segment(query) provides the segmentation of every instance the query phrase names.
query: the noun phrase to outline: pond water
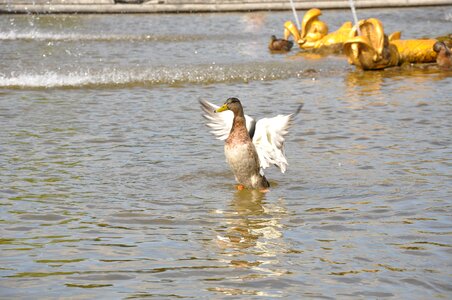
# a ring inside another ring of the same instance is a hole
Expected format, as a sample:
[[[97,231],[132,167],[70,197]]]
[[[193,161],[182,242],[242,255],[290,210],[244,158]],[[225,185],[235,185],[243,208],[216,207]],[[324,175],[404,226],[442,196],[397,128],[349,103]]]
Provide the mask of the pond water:
[[[271,34],[282,35],[283,22],[293,17],[291,11],[250,13],[157,15],[0,15],[0,207],[1,239],[0,296],[5,299],[54,298],[88,299],[181,298],[213,299],[220,298],[369,298],[418,299],[451,298],[452,225],[451,206],[452,76],[432,66],[399,68],[365,73],[357,71],[341,56],[318,57],[298,54],[298,49],[283,55],[271,55],[266,48]],[[241,98],[246,113],[257,118],[292,112],[303,102],[304,106],[287,135],[286,154],[290,165],[284,175],[274,168],[265,171],[273,188],[267,193],[234,190],[234,179],[225,162],[222,142],[214,139],[205,126],[197,100],[205,99],[220,105],[230,96]],[[359,18],[380,17],[387,32],[402,30],[405,38],[442,36],[451,32],[452,11],[450,7],[358,10]],[[325,10],[323,18],[332,30],[353,17],[349,10]]]

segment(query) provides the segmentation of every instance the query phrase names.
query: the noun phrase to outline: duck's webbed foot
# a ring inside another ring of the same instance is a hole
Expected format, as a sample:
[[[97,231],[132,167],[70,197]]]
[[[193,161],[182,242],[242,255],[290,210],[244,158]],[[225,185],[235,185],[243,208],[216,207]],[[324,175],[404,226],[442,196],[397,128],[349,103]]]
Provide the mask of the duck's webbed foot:
[[[245,186],[241,184],[237,184],[236,187],[237,190],[241,191],[245,189]]]

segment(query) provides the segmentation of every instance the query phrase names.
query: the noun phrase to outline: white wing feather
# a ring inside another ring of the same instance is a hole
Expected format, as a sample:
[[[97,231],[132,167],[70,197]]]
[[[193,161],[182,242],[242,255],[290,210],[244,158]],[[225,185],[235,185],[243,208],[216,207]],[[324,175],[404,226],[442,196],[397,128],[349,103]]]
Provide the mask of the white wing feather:
[[[257,121],[253,141],[257,151],[260,161],[261,168],[264,169],[273,164],[279,167],[282,173],[284,173],[288,164],[284,151],[284,136],[288,133],[288,129],[290,125],[290,121],[293,114],[288,115],[281,115],[271,118],[264,118]]]
[[[220,107],[205,100],[200,100],[201,107],[204,113],[203,116],[208,122],[205,124],[212,129],[211,133],[215,135],[217,139],[222,140],[226,140],[229,135],[230,131],[232,127],[234,115],[233,112],[228,110],[223,112],[217,113],[214,111]],[[245,115],[246,122],[246,126],[248,131],[252,130],[256,122],[255,123],[254,119],[247,115]]]

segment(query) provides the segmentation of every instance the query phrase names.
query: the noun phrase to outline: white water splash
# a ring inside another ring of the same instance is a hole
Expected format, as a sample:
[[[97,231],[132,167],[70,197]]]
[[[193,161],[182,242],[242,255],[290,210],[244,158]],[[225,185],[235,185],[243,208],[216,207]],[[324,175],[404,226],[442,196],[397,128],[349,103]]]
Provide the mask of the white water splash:
[[[295,77],[310,76],[302,70],[313,67],[308,65],[290,64],[283,66],[273,63],[263,63],[258,65],[251,63],[243,63],[245,64],[227,65],[216,65],[180,66],[167,67],[123,69],[83,70],[72,72],[56,71],[46,71],[38,73],[27,73],[19,74],[15,73],[10,75],[0,74],[0,88],[59,88],[63,87],[76,88],[89,86],[98,87],[123,87],[124,85],[141,86],[187,84],[207,84],[223,82],[238,82],[261,81],[285,79]]]
[[[93,76],[88,74],[79,74],[75,73],[71,74],[61,74],[54,72],[46,72],[41,74],[21,74],[14,76],[0,76],[0,87],[44,88],[57,87],[71,86],[73,87],[78,86],[82,86],[92,84],[99,84],[103,82],[107,82],[105,78]]]
[[[445,13],[444,18],[445,21],[452,22],[452,11],[449,11]]]
[[[172,42],[179,42],[208,39],[207,38],[199,35],[187,35],[183,36],[173,35],[112,35],[80,33],[50,32],[42,31],[35,29],[31,30],[25,31],[0,31],[0,40],[26,40],[49,41],[149,41]]]

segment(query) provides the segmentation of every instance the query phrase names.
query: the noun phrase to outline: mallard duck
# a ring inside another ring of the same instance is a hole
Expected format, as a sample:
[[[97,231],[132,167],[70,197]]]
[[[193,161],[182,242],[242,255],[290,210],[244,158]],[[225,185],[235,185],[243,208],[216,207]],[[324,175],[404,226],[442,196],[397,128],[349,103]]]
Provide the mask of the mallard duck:
[[[278,115],[272,118],[264,118],[256,122],[254,119],[244,114],[240,100],[236,98],[229,98],[221,107],[204,100],[199,100],[205,117],[208,121],[207,125],[214,130],[210,131],[220,140],[225,140],[225,144],[224,148],[226,159],[233,173],[238,184],[237,188],[240,190],[244,188],[267,191],[270,185],[264,174],[263,170],[271,165],[277,165],[283,174],[286,170],[288,163],[284,153],[284,137],[288,132],[288,128],[292,117],[300,111],[302,106],[301,104],[296,113],[287,115]]]
[[[285,39],[277,39],[275,35],[272,35],[271,38],[270,42],[268,46],[269,50],[274,51],[286,51],[284,52],[290,51],[293,46],[293,42]]]
[[[436,61],[439,67],[443,69],[452,69],[452,58],[451,51],[446,45],[444,42],[436,42],[433,47],[433,49],[437,54],[437,56]]]

